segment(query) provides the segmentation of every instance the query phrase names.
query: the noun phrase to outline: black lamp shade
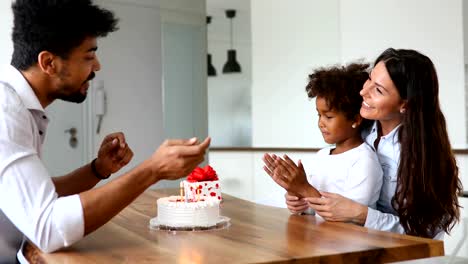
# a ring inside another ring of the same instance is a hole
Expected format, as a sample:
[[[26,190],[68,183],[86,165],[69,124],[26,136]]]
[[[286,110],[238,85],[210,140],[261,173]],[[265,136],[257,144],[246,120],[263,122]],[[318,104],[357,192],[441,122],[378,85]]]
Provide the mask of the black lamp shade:
[[[223,73],[240,73],[241,71],[241,67],[239,63],[237,62],[236,57],[236,50],[232,49],[229,49],[227,55],[228,53],[228,59],[224,66],[223,67]]]
[[[208,69],[207,68],[208,73],[208,76],[215,76],[217,75],[216,70],[212,63],[212,59],[211,54],[207,54],[207,63]]]

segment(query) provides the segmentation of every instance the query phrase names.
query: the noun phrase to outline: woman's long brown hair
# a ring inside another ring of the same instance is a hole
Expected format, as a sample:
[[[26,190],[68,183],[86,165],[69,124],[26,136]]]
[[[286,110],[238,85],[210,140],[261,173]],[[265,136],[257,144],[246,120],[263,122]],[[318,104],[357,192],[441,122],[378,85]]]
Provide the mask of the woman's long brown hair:
[[[403,114],[399,135],[401,146],[400,158],[395,195],[392,200],[392,206],[397,212],[401,223],[407,234],[431,238],[441,231],[449,232],[459,219],[460,215],[458,196],[462,190],[462,185],[458,175],[458,169],[448,136],[445,119],[440,107],[438,95],[439,87],[436,71],[432,61],[426,56],[414,50],[403,50],[387,49],[374,63],[384,62],[388,72],[399,92],[402,99],[406,101],[406,110]]]

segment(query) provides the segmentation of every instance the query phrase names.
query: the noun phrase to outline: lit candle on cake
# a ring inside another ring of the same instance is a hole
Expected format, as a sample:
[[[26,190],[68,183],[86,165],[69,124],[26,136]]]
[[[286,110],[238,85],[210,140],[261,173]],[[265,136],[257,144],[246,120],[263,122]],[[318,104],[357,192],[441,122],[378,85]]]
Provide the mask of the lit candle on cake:
[[[180,197],[181,201],[182,201],[186,200],[184,198],[184,193],[183,182],[180,182]]]

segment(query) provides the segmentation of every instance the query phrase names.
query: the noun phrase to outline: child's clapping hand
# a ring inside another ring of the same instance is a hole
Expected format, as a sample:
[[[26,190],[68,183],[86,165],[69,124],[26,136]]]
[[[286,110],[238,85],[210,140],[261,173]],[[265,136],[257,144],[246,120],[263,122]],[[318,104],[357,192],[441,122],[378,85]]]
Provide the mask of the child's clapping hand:
[[[306,191],[305,185],[311,187],[307,180],[304,168],[300,160],[299,160],[297,166],[286,154],[282,158],[275,155],[271,155],[266,153],[263,158],[265,164],[264,169],[267,173],[275,182],[286,190],[290,193],[297,194],[298,197],[307,197],[311,194]],[[318,196],[319,196],[318,192],[314,189]]]
[[[297,166],[286,154],[282,157],[284,158],[276,157],[275,162],[275,167],[273,179],[281,186],[289,192],[294,193],[300,193],[300,191],[304,186],[308,184],[307,179],[301,160],[299,160]]]
[[[287,207],[291,213],[296,214],[300,214],[307,210],[309,207],[308,201],[303,198],[300,198],[287,192],[285,195],[285,198]]]

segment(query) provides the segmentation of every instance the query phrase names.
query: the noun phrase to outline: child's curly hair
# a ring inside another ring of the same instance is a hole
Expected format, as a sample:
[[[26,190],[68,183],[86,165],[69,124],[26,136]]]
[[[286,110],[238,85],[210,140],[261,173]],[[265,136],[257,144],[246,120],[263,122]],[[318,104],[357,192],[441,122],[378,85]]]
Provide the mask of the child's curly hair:
[[[368,70],[370,65],[366,63],[352,63],[345,66],[334,66],[326,68],[319,68],[309,75],[309,82],[305,88],[309,98],[321,97],[325,99],[329,108],[342,113],[351,121],[360,111],[361,105],[363,100],[360,94],[360,91],[369,76]]]

